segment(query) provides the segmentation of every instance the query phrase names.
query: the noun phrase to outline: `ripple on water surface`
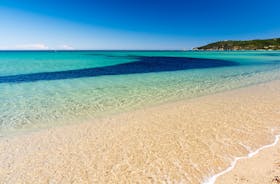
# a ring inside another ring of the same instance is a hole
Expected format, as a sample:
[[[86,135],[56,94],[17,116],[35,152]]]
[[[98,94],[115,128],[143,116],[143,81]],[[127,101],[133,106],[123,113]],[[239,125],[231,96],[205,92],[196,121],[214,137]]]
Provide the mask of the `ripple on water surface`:
[[[2,104],[0,108],[0,128],[2,133],[14,130],[48,127],[71,122],[79,122],[94,117],[103,116],[107,114],[131,110],[137,108],[176,100],[196,97],[277,79],[279,79],[279,66],[275,61],[279,60],[278,52],[266,53],[251,52],[247,53],[207,53],[185,52],[131,52],[81,53],[77,52],[69,53],[34,53],[10,54],[0,61],[5,63],[6,72],[0,73],[0,100]],[[42,67],[34,65],[34,69],[29,68],[29,73],[24,73],[19,69],[13,72],[11,65],[15,64],[27,66],[41,62]],[[13,59],[14,55],[17,55],[17,60]],[[200,57],[205,59],[195,59]]]

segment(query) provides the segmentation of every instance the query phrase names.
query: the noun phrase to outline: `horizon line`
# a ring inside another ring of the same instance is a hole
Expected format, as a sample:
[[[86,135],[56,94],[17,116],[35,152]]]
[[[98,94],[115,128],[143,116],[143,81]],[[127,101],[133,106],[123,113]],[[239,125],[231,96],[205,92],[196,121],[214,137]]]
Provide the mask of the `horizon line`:
[[[5,49],[1,50],[0,48],[0,52],[11,51],[30,51],[35,52],[33,51],[44,52],[52,51],[55,52],[66,51],[70,52],[81,51],[192,51],[192,49],[73,49],[69,50],[65,49],[43,49],[41,50],[37,49],[31,50],[33,49],[25,49],[27,50],[21,49]]]

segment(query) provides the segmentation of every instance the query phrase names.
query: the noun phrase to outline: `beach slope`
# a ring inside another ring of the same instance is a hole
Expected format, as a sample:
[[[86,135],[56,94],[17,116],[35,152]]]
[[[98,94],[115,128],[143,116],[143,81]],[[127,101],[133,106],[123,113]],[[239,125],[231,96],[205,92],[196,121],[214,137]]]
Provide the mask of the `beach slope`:
[[[275,135],[279,134],[280,116],[280,80],[271,82],[197,98],[190,100],[183,100],[115,115],[85,123],[58,127],[0,138],[0,183],[138,183],[180,183],[201,183],[208,180],[212,176],[223,171],[230,166],[231,162],[237,157],[245,156],[263,146],[274,142]],[[254,173],[255,164],[263,161],[249,161],[244,161],[244,167],[236,166],[241,173],[247,177],[251,177],[250,173]],[[271,163],[276,163],[277,154],[265,149],[258,157],[268,158],[265,162],[269,168]],[[267,177],[267,182],[271,181],[274,174],[261,173]],[[233,181],[234,177],[226,178],[226,181]],[[250,179],[249,183],[256,183]]]

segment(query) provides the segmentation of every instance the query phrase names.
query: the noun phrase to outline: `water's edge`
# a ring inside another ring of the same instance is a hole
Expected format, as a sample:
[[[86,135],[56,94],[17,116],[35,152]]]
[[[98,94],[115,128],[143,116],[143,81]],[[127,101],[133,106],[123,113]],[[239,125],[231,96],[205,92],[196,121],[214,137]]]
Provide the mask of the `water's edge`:
[[[228,173],[234,169],[238,161],[247,159],[251,158],[256,155],[261,151],[268,148],[273,147],[277,145],[280,139],[280,134],[276,135],[275,134],[275,138],[273,142],[273,143],[265,145],[254,151],[249,153],[248,155],[240,157],[236,157],[232,162],[229,167],[222,171],[208,178],[204,181],[203,180],[202,184],[214,184],[216,182],[217,178],[227,173]]]
[[[69,120],[68,119],[66,124],[63,120],[61,123],[55,125],[55,126],[51,125],[32,128],[16,129],[4,132],[0,130],[0,139],[2,138],[13,137],[19,135],[25,135],[27,134],[54,128],[72,125],[77,124],[87,123],[93,121],[97,121],[101,119],[113,117],[118,115],[149,108],[153,108],[159,106],[167,104],[177,103],[182,101],[187,102],[195,100],[201,98],[220,94],[228,92],[247,88],[260,85],[269,83],[271,82],[280,80],[280,79],[270,79],[272,80],[263,81],[251,84],[249,84],[229,89],[222,90],[211,93],[200,95],[193,97],[184,97],[172,99],[169,99],[165,101],[157,102],[150,104],[144,105],[140,107],[134,107],[130,109],[123,109],[115,111],[107,112],[98,114],[98,115],[86,117],[82,119],[81,118],[79,123],[78,121],[77,123],[78,119]]]

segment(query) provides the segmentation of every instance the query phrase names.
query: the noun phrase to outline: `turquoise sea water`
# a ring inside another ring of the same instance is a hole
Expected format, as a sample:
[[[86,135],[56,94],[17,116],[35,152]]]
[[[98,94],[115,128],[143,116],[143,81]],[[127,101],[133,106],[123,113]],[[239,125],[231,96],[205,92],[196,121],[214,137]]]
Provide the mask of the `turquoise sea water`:
[[[97,117],[115,113],[182,99],[187,99],[256,84],[277,79],[280,79],[280,51],[272,51],[209,52],[181,51],[94,51],[56,52],[51,51],[37,52],[22,52],[11,51],[7,52],[1,51],[0,59],[0,135],[16,131],[37,129],[69,123],[81,122]]]

